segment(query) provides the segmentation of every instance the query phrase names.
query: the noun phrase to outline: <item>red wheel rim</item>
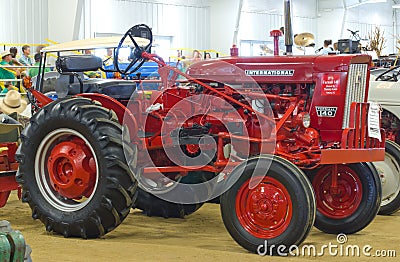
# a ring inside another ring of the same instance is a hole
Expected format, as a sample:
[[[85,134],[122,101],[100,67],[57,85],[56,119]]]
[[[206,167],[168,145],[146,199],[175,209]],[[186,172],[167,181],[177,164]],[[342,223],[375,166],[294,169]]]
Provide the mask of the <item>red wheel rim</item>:
[[[271,177],[264,177],[260,183],[254,188],[250,190],[249,185],[250,179],[247,180],[240,188],[236,197],[236,214],[242,227],[255,237],[267,239],[274,238],[282,234],[287,228],[291,222],[293,206],[290,195],[285,186],[275,179]]]
[[[336,191],[331,189],[332,173],[332,166],[327,166],[319,170],[312,183],[316,194],[317,210],[327,217],[337,219],[342,219],[350,216],[357,210],[361,202],[363,193],[361,180],[355,171],[346,165],[339,165],[337,170],[339,175],[337,180],[338,190]]]
[[[93,181],[95,180],[96,172],[96,167],[92,153],[90,149],[81,138],[76,137],[72,137],[67,141],[61,142],[54,146],[51,151],[47,161],[47,167],[52,188],[60,194],[60,195],[70,199],[79,199],[83,197],[87,197],[91,195],[94,189],[94,185]]]

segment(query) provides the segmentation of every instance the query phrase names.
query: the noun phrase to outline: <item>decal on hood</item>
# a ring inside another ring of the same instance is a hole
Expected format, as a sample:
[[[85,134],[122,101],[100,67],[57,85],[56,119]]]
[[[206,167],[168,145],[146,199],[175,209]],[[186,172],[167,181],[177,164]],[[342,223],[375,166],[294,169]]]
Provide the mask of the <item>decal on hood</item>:
[[[335,117],[337,111],[337,107],[318,106],[317,106],[315,106],[318,117]]]
[[[295,71],[296,70],[245,70],[245,74],[249,76],[293,76]]]

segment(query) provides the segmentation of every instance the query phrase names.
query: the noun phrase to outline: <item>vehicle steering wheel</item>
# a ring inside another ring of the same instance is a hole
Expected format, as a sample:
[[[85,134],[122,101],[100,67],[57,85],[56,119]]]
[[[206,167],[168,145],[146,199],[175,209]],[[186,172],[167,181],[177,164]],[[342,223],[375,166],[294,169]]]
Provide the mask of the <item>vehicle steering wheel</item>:
[[[397,82],[398,78],[397,78],[400,73],[400,71],[395,72],[394,70],[399,68],[400,66],[400,65],[398,66],[396,66],[382,73],[375,78],[376,81],[380,79],[380,80],[384,81],[388,81],[392,79]],[[387,74],[393,71],[394,71],[390,77],[390,75]]]
[[[143,64],[145,60],[142,56],[142,52],[146,52],[150,53],[151,51],[152,40],[153,38],[151,29],[145,24],[136,25],[129,29],[121,39],[115,51],[114,56],[114,66],[118,72],[124,75],[128,75],[138,70]],[[118,62],[119,52],[122,47],[124,42],[128,36],[134,45],[134,49],[131,48],[131,52],[128,58],[132,60],[125,69],[121,69]],[[143,47],[139,46],[134,37],[139,37],[144,38],[149,40],[149,43]],[[135,66],[132,70],[130,69]]]

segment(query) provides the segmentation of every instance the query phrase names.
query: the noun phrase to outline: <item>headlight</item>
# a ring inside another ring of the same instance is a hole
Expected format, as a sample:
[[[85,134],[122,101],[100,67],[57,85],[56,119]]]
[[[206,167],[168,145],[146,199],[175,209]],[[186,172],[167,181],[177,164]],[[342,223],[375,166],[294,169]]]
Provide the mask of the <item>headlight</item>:
[[[296,118],[296,124],[301,126],[305,128],[308,128],[310,125],[310,120],[311,122],[310,116],[307,112],[303,112],[299,114],[298,114]]]

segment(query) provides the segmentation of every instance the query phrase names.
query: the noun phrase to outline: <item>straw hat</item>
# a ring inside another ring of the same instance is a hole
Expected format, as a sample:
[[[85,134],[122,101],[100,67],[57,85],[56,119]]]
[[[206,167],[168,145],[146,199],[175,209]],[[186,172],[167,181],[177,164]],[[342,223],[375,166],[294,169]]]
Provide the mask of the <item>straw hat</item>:
[[[5,56],[10,55],[12,54],[8,51],[4,51],[0,54],[0,58],[3,58]]]
[[[27,101],[23,100],[19,92],[15,90],[9,90],[4,98],[0,103],[0,110],[7,114],[10,114],[14,112],[21,113],[26,109],[27,105]]]

